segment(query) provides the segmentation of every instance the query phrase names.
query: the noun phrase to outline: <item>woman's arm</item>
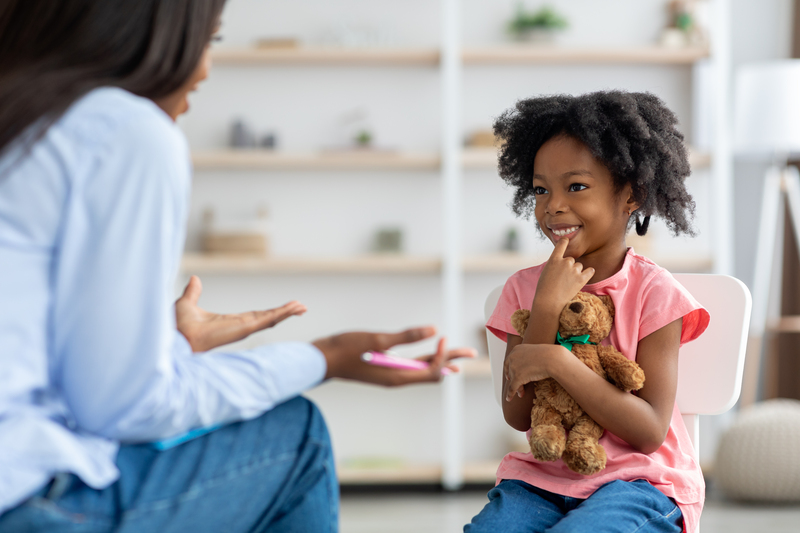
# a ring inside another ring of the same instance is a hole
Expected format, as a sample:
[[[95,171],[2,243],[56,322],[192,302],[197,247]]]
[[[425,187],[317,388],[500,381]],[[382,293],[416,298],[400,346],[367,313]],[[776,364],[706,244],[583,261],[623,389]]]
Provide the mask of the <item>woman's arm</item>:
[[[554,378],[566,389],[589,416],[606,429],[624,440],[640,452],[651,453],[658,449],[665,439],[669,426],[676,396],[678,360],[682,319],[678,319],[647,336],[638,343],[637,361],[645,374],[645,385],[637,395],[623,392],[596,374],[564,348],[555,345],[553,350],[543,350],[536,346],[521,344],[512,349],[509,354],[509,390],[515,390],[519,387],[542,376]]]
[[[435,328],[430,327],[413,328],[397,333],[348,332],[316,340],[313,344],[323,353],[327,364],[325,378],[340,378],[391,387],[418,383],[442,381],[442,367],[446,367],[453,371],[459,371],[458,367],[447,365],[453,358],[474,358],[476,354],[473,348],[458,348],[451,350],[446,350],[446,338],[441,338],[437,344],[437,349],[434,354],[417,358],[430,363],[427,369],[396,369],[367,364],[361,359],[361,355],[369,351],[385,351],[399,344],[413,343],[433,336],[436,332]]]

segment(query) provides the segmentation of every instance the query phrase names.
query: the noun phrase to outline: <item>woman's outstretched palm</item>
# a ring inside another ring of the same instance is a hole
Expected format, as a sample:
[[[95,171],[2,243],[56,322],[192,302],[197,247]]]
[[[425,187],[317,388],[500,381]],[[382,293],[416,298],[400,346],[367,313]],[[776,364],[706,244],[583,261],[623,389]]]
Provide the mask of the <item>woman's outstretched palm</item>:
[[[176,301],[175,307],[177,328],[188,340],[194,352],[204,352],[223,345],[243,339],[255,332],[272,327],[289,317],[305,313],[307,309],[301,302],[293,301],[278,308],[234,314],[217,314],[205,310],[197,306],[202,290],[202,285],[198,276],[191,276],[182,296]]]

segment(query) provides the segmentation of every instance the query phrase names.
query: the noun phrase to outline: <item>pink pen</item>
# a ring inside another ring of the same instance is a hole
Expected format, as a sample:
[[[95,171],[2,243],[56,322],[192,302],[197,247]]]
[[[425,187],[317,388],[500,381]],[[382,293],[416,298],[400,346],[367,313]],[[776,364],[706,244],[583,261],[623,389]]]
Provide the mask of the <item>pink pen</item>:
[[[370,351],[362,354],[361,359],[370,364],[387,367],[402,369],[423,370],[429,368],[429,363],[419,360],[396,357],[379,352]],[[449,368],[443,367],[441,370],[442,376],[453,373]]]

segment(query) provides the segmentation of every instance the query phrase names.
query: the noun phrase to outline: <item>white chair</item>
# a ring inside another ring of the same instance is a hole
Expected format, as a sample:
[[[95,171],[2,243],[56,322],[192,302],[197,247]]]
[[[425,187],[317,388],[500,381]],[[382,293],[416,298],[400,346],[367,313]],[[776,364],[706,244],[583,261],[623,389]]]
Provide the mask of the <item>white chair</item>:
[[[683,346],[680,351],[677,401],[697,456],[699,441],[699,415],[712,415],[724,413],[734,406],[740,394],[751,305],[751,296],[747,287],[739,280],[730,276],[706,274],[674,274],[675,278],[708,310],[711,318],[707,330],[697,339]],[[502,401],[502,374],[506,345],[487,330],[487,335],[493,382],[496,399],[500,405]],[[494,288],[486,300],[484,312],[487,321],[495,308],[503,287]]]

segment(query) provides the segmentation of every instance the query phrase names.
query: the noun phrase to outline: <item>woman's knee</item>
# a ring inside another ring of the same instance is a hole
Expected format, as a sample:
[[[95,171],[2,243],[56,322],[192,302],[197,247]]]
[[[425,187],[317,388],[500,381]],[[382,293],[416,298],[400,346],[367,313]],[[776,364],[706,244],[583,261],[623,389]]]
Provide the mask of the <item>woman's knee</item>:
[[[315,403],[308,399],[302,396],[297,396],[275,407],[273,411],[278,412],[283,423],[301,428],[314,440],[330,443],[330,439],[328,429],[322,413]]]
[[[330,450],[331,444],[329,432],[323,416],[318,407],[311,401],[301,396],[297,396],[275,407],[253,421],[258,426],[257,431],[264,440],[272,440],[278,438],[291,446],[303,447],[310,444]]]

